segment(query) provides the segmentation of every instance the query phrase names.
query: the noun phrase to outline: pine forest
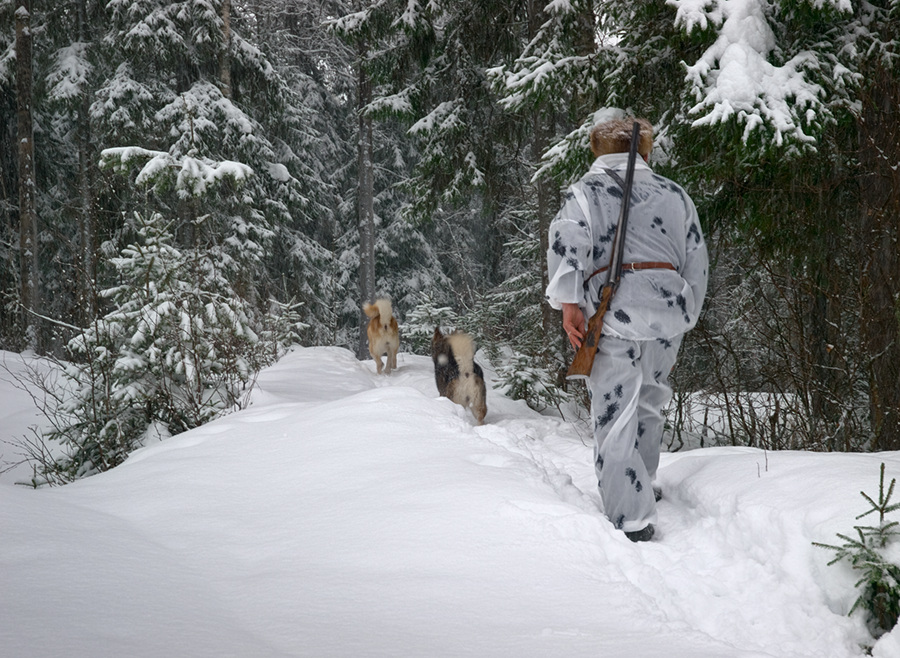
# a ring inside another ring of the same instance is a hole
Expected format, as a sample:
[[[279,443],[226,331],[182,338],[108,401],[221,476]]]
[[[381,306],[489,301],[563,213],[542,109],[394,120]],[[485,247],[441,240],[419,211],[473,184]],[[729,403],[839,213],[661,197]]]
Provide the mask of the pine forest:
[[[186,431],[241,405],[256,373],[294,344],[340,346],[368,359],[363,303],[388,296],[401,326],[401,351],[427,355],[436,325],[471,333],[508,393],[538,410],[584,407],[585,389],[563,378],[572,355],[558,313],[545,304],[547,231],[567,187],[591,166],[588,132],[598,119],[615,110],[650,120],[656,135],[650,166],[684,186],[697,204],[712,259],[709,292],[699,326],[687,335],[673,379],[677,396],[669,413],[669,450],[698,441],[682,432],[683,419],[701,413],[720,420],[699,433],[700,444],[825,451],[900,451],[900,3],[893,0],[234,0],[0,0],[0,350],[46,356],[60,365],[60,379],[45,383],[44,411],[54,424],[50,439],[69,447],[66,460],[44,457],[45,481],[67,481],[116,466],[152,431],[165,436]]]

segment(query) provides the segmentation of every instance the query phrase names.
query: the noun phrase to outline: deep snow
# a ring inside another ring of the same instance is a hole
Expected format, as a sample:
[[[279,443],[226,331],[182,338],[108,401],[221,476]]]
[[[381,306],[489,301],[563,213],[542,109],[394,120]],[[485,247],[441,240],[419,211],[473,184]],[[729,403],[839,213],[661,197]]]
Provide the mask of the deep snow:
[[[12,485],[29,474],[22,466],[0,475],[0,653],[4,658],[381,656],[773,658],[863,656],[862,644],[871,643],[860,614],[848,617],[857,576],[845,565],[827,566],[832,554],[811,542],[839,543],[835,533],[852,533],[856,515],[867,510],[859,491],[877,495],[879,465],[886,462],[888,479],[900,476],[900,454],[767,453],[747,448],[711,448],[663,455],[659,481],[664,490],[657,541],[633,545],[602,516],[585,426],[535,412],[489,389],[487,424],[476,428],[469,413],[437,395],[430,358],[402,353],[392,376],[376,376],[373,361],[358,362],[346,349],[301,347],[261,374],[249,408],[136,452],[122,467],[66,486],[36,490]],[[37,419],[30,398],[9,383],[10,376],[0,368],[0,441],[22,436]],[[900,657],[900,630],[875,645],[878,658]],[[9,370],[22,370],[22,357],[0,353]],[[0,460],[15,460],[16,450],[4,442]]]

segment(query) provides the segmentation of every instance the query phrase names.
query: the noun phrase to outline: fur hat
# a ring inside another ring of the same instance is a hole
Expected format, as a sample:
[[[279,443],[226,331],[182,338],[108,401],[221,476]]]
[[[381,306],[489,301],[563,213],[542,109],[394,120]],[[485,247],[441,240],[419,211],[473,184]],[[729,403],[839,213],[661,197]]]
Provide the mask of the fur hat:
[[[595,157],[611,153],[626,153],[630,150],[633,122],[637,121],[640,126],[640,134],[638,146],[638,153],[645,158],[649,156],[653,143],[653,128],[649,121],[645,119],[624,118],[626,119],[612,119],[598,124],[590,131],[590,146]]]

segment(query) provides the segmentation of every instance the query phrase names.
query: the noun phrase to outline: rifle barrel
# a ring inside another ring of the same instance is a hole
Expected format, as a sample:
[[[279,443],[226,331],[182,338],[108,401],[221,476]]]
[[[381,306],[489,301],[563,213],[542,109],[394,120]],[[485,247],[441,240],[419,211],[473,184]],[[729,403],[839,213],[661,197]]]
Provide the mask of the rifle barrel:
[[[621,271],[623,259],[624,244],[630,205],[630,199],[633,182],[636,158],[640,135],[640,125],[636,120],[633,125],[623,196],[618,223],[614,239],[614,244],[612,258],[607,274],[607,283],[616,286],[621,277]]]

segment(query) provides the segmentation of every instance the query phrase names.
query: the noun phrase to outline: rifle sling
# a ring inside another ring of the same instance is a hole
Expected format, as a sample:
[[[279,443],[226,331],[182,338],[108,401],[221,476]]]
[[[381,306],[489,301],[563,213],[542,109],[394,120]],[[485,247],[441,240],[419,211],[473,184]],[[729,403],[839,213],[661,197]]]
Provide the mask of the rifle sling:
[[[622,189],[624,191],[626,186],[625,181],[620,177],[616,171],[610,168],[604,167],[604,171],[613,178],[616,182]]]

